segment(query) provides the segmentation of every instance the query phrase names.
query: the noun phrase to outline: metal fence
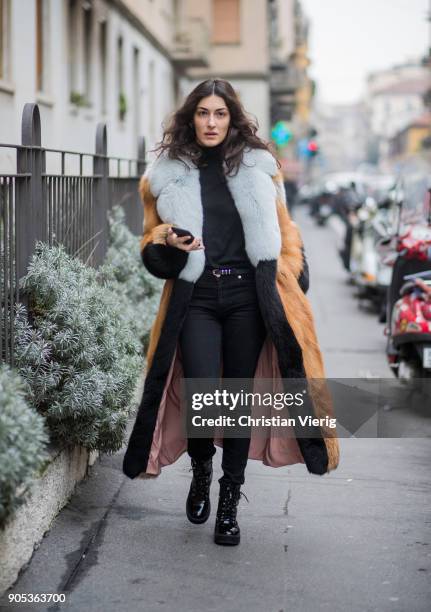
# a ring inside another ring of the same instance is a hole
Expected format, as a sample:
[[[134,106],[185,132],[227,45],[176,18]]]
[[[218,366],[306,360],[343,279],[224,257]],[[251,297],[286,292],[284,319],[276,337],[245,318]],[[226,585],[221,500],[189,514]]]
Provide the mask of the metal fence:
[[[138,236],[142,231],[143,211],[139,201],[138,186],[139,179],[145,168],[145,145],[142,137],[136,159],[127,159],[107,156],[107,132],[105,124],[97,124],[94,154],[45,148],[41,146],[41,127],[39,110],[37,104],[25,104],[22,118],[22,145],[0,144],[0,152],[9,149],[16,153],[16,172],[0,175],[0,360],[13,364],[14,338],[14,303],[20,301],[18,280],[25,275],[37,241],[41,240],[51,245],[63,244],[69,254],[78,257],[86,264],[97,267],[103,262],[108,246],[108,211],[118,203],[125,209],[127,227]],[[46,171],[48,157],[50,168],[56,167],[58,171]]]

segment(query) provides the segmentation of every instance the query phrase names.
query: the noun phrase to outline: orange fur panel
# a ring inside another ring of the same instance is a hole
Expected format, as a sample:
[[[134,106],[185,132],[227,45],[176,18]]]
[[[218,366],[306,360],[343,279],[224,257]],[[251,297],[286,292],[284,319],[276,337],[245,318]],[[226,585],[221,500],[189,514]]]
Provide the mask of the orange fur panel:
[[[313,402],[313,406],[317,417],[333,416],[333,406],[329,391],[324,379],[325,375],[323,361],[316,334],[314,320],[310,304],[297,282],[303,267],[301,248],[303,244],[297,224],[293,222],[283,199],[279,196],[276,200],[278,220],[281,234],[282,245],[280,254],[277,264],[277,287],[287,319],[301,348],[306,375],[309,380],[309,387]],[[335,428],[321,427],[328,454],[328,472],[336,468],[339,462],[339,446]],[[283,178],[280,171],[273,179],[278,189],[282,189]]]
[[[142,177],[139,184],[139,192],[143,203],[144,213],[143,235],[140,242],[141,252],[149,242],[160,243],[165,244],[168,229],[171,227],[171,224],[163,223],[157,212],[156,201],[150,189],[148,178]]]
[[[297,279],[300,275],[303,268],[303,261],[301,248],[303,243],[300,234],[298,226],[290,219],[285,204],[279,199],[277,199],[277,210],[278,220],[280,228],[282,245],[281,250],[281,257]]]
[[[140,246],[141,252],[149,242],[166,244],[166,239],[167,231],[171,225],[162,223],[157,211],[155,198],[151,192],[148,179],[144,175],[139,182],[139,192],[142,200],[144,211],[144,216],[143,235],[140,241]],[[147,359],[147,371],[151,366],[154,354],[160,335],[162,326],[164,321],[172,290],[174,281],[173,279],[168,279],[165,283],[162,292],[158,312],[150,333],[150,340],[146,355]]]
[[[283,260],[293,273],[296,278],[299,278],[303,265],[301,248],[303,244],[298,226],[291,218],[286,205],[281,196],[277,196],[276,201],[278,221],[281,235],[281,256]],[[278,191],[284,189],[283,184],[283,179],[280,172],[272,178]]]
[[[278,291],[287,319],[302,350],[304,367],[309,384],[310,391],[316,416],[321,418],[334,416],[331,397],[324,379],[325,375],[323,361],[316,335],[313,315],[309,301],[300,288],[294,275],[281,256],[278,261],[276,282]],[[339,459],[339,449],[336,437],[336,429],[322,427],[322,432],[325,438],[325,443],[327,447],[329,463],[328,471],[337,467]]]
[[[339,463],[340,457],[340,452],[338,439],[335,437],[329,438],[331,437],[325,437],[325,443],[327,451],[328,457],[328,473],[333,470],[337,468]]]

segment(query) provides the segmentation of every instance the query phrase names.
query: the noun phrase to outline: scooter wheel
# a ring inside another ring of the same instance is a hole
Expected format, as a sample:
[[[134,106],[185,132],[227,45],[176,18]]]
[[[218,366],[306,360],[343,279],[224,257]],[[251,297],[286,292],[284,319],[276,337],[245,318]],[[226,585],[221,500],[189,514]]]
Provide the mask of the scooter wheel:
[[[403,382],[407,382],[415,378],[421,377],[421,372],[420,368],[418,368],[416,363],[412,361],[406,361],[402,359],[399,363],[398,374],[398,378]]]

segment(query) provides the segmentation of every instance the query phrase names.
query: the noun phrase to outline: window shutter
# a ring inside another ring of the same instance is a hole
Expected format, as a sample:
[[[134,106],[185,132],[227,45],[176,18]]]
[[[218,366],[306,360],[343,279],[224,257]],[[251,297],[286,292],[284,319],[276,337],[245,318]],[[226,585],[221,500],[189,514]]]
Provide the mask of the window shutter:
[[[221,44],[226,43],[240,43],[240,0],[213,0],[213,31],[212,42]]]

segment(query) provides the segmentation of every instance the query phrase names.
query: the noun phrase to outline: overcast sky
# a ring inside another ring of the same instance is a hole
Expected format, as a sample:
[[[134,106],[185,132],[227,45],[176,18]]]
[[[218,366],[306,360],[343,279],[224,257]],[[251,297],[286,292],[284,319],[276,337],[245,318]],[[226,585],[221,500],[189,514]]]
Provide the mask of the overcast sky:
[[[357,100],[363,91],[366,73],[424,55],[430,44],[429,23],[425,20],[430,6],[430,0],[301,0],[304,9],[311,21],[310,40],[310,55],[312,62],[309,74],[318,81],[319,96],[322,101],[330,103],[345,103]]]

